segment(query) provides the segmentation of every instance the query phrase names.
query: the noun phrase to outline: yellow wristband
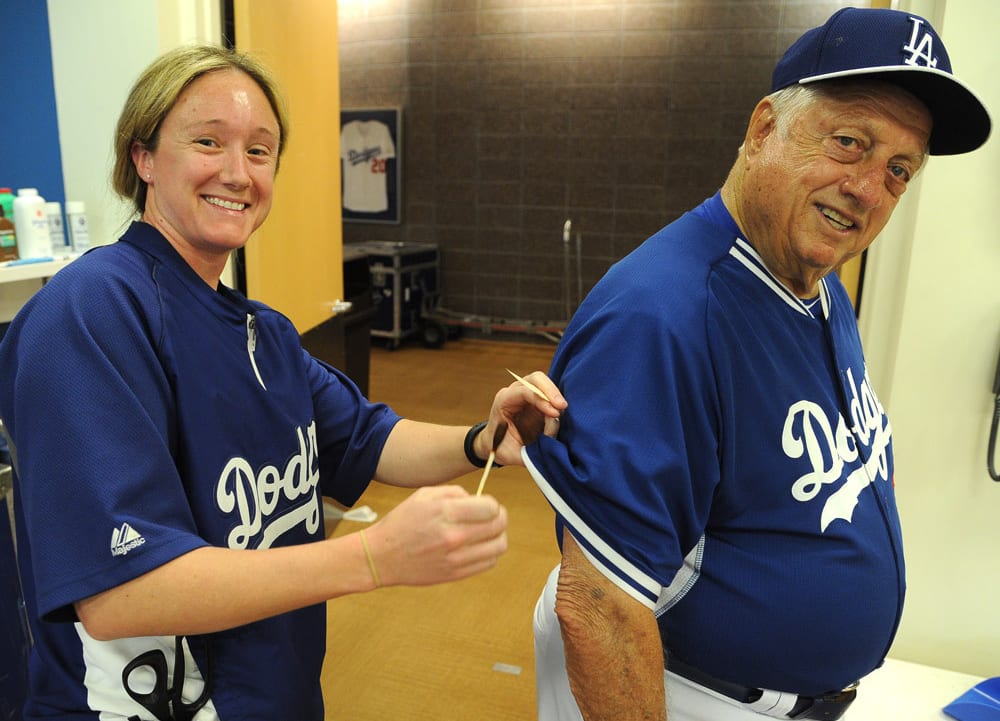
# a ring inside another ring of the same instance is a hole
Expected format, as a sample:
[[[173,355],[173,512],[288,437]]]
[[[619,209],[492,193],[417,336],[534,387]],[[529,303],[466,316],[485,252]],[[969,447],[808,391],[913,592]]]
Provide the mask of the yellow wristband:
[[[375,588],[381,588],[381,582],[367,541],[363,529],[359,533],[364,551],[367,558],[371,573],[375,583]]]

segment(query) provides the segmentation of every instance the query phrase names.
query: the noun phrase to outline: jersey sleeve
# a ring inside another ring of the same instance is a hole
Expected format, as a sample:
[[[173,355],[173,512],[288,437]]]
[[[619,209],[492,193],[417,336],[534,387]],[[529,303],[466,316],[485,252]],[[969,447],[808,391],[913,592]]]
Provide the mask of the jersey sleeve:
[[[308,375],[314,398],[319,448],[319,464],[322,493],[348,506],[355,503],[373,478],[385,442],[400,417],[385,404],[367,401],[353,382],[341,372],[303,351],[308,368]]]
[[[664,588],[669,586],[702,536],[719,474],[716,401],[706,344],[696,339],[705,332],[702,316],[690,310],[692,303],[637,286],[623,277],[630,269],[618,266],[588,298],[574,318],[553,361],[552,376],[569,403],[556,438],[544,437],[524,451],[529,470],[556,513],[559,526],[568,528],[594,566],[626,592],[653,609]]]
[[[114,272],[80,274],[72,267],[65,269],[28,303],[5,337],[0,365],[15,378],[3,384],[2,410],[7,431],[14,444],[19,497],[28,533],[32,538],[31,561],[41,615],[52,620],[74,620],[73,602],[123,583],[205,543],[198,535],[171,452],[176,441],[170,430],[175,411],[171,403],[170,383],[155,353],[158,328],[156,301],[145,302],[132,286],[142,285],[142,279],[115,278]]]
[[[381,157],[387,159],[391,159],[396,157],[396,149],[388,126],[383,123],[378,123],[380,133]]]

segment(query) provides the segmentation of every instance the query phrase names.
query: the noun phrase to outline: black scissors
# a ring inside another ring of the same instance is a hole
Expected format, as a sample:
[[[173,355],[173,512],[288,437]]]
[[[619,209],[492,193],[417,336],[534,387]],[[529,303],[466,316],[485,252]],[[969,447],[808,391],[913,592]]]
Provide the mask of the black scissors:
[[[194,702],[188,703],[184,702],[182,697],[184,678],[184,651],[181,636],[176,636],[173,677],[173,685],[168,685],[168,672],[166,656],[160,649],[154,649],[143,653],[130,661],[123,670],[122,677],[123,687],[128,695],[152,714],[157,721],[192,721],[197,712],[208,702],[211,691],[211,653],[207,654],[205,678],[205,684],[201,694]],[[143,666],[152,670],[155,678],[153,689],[149,692],[137,692],[131,686],[130,677],[133,672]],[[129,721],[141,721],[136,717],[132,717]]]

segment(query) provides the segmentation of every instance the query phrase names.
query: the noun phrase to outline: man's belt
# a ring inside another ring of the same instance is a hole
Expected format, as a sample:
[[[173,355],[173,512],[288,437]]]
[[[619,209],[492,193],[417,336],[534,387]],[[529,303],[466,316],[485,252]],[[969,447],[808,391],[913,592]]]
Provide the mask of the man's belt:
[[[748,687],[713,677],[679,660],[667,653],[665,666],[667,670],[708,689],[744,704],[755,706],[755,711],[782,718],[827,721],[835,721],[843,716],[856,697],[857,683],[846,689],[814,697],[804,696],[797,696],[788,710],[779,715],[765,711],[759,705],[768,694],[788,696],[758,688]]]

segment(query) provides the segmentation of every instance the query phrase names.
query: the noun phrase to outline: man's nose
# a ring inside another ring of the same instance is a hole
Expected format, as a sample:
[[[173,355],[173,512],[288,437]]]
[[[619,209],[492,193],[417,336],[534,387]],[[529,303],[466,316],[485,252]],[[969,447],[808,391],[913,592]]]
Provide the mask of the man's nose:
[[[887,169],[883,166],[879,167],[873,164],[865,164],[864,166],[854,167],[841,184],[841,191],[855,199],[859,206],[868,210],[876,209],[882,204],[888,191],[885,185]]]

